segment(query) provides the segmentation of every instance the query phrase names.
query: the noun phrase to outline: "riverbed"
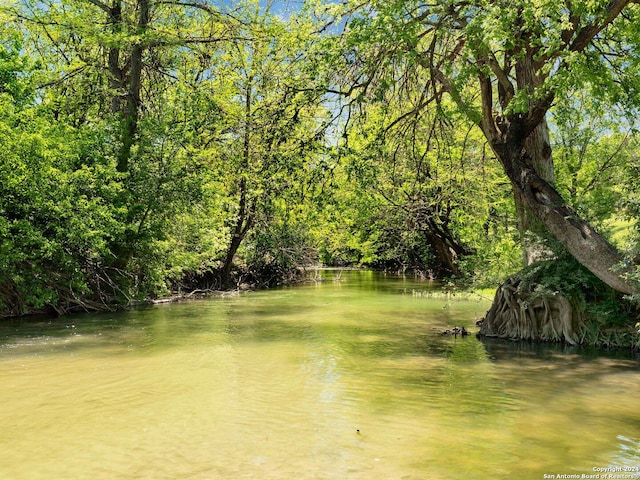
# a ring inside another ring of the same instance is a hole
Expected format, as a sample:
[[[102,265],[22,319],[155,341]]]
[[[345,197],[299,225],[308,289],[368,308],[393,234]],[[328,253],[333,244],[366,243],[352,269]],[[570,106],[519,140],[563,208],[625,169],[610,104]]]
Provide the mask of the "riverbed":
[[[475,322],[490,306],[489,298],[445,290],[426,281],[366,271],[319,271],[308,283],[286,288],[236,294],[115,313],[86,314],[36,322],[16,322],[0,325],[0,478],[4,480],[74,479],[296,479],[533,479],[620,475],[640,479],[640,362],[629,353],[548,345],[544,346],[444,335],[441,331],[459,325],[476,332]]]

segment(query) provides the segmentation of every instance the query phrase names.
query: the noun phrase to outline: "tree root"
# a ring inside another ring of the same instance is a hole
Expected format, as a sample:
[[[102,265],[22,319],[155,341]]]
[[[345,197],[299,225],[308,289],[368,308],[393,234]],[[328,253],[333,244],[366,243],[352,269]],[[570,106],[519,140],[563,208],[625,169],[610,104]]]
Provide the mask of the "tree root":
[[[568,299],[560,294],[540,294],[534,295],[527,292],[523,293],[518,288],[520,281],[516,278],[509,278],[497,291],[492,305],[482,321],[479,336],[493,337],[517,340],[528,340],[546,342],[564,342],[574,345],[579,343],[580,335],[583,325],[583,316],[577,307]]]

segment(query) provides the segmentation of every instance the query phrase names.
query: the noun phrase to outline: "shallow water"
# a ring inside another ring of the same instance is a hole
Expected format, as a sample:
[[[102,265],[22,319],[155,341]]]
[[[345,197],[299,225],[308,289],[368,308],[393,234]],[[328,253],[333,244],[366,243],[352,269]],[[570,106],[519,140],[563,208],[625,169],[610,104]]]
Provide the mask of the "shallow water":
[[[321,272],[326,281],[283,289],[247,293],[119,313],[73,316],[49,322],[0,325],[0,479],[474,479],[538,479],[601,474],[596,468],[619,468],[632,479],[640,467],[640,362],[627,354],[480,341],[475,336],[456,338],[440,335],[445,328],[460,324],[470,328],[489,306],[487,299],[432,292],[429,283],[361,271]]]

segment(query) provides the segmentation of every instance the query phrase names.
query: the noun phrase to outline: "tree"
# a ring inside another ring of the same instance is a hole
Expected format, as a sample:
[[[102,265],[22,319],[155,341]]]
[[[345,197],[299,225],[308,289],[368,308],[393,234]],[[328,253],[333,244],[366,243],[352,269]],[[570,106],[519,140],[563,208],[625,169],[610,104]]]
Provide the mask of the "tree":
[[[43,63],[48,74],[41,79],[41,102],[50,107],[56,120],[71,123],[74,127],[104,125],[111,127],[104,139],[124,187],[114,201],[128,227],[114,237],[111,246],[113,268],[124,272],[135,264],[144,270],[149,265],[150,245],[162,240],[171,217],[186,203],[196,199],[194,174],[197,162],[192,162],[183,154],[188,145],[174,134],[185,122],[176,103],[176,97],[190,95],[183,87],[192,79],[179,76],[187,70],[179,68],[185,60],[198,62],[200,48],[225,44],[234,36],[233,29],[237,22],[223,6],[209,3],[137,0],[73,0],[34,2],[24,0],[8,6],[6,11],[24,27],[26,48]]]
[[[305,189],[306,171],[313,167],[312,154],[320,149],[327,122],[326,113],[321,104],[325,89],[327,73],[319,70],[313,58],[310,33],[312,28],[308,20],[301,16],[294,16],[286,23],[257,2],[249,2],[239,18],[242,24],[238,31],[245,40],[237,40],[224,52],[208,52],[207,69],[199,81],[199,88],[209,93],[219,108],[219,127],[207,141],[211,146],[211,165],[226,183],[229,241],[220,269],[221,284],[230,285],[232,268],[238,251],[249,234],[255,230],[269,229],[282,202],[291,204],[295,196]]]
[[[0,157],[0,313],[17,315],[50,308],[61,313],[72,307],[101,308],[119,286],[111,281],[110,273],[105,270],[103,260],[109,255],[108,244],[122,228],[113,201],[121,191],[114,166],[108,163],[108,148],[104,147],[103,137],[106,132],[99,125],[92,128],[77,128],[55,120],[48,105],[37,101],[37,83],[42,74],[42,63],[34,60],[26,53],[20,29],[6,28],[0,36],[0,137],[3,147]]]
[[[384,72],[391,68],[422,73],[425,87],[420,101],[408,105],[407,111],[437,105],[446,94],[470,120],[480,128],[512,185],[521,216],[520,228],[529,227],[526,209],[581,263],[612,288],[627,293],[636,292],[635,284],[619,269],[622,259],[618,252],[568,205],[554,186],[552,152],[548,134],[547,115],[555,102],[560,102],[578,88],[588,87],[613,101],[623,102],[633,109],[635,99],[628,93],[636,90],[637,74],[637,30],[633,26],[637,20],[638,8],[629,0],[559,3],[546,1],[474,2],[447,1],[431,4],[409,1],[387,2],[369,2],[351,22],[344,62],[358,72],[352,90],[362,97],[370,94],[380,87]],[[630,61],[623,61],[627,54],[632,54]]]
[[[439,278],[462,275],[458,261],[474,252],[470,242],[461,240],[460,234],[472,217],[478,220],[488,214],[488,206],[481,201],[474,201],[468,187],[480,176],[483,168],[483,144],[462,118],[448,124],[438,113],[425,111],[402,118],[402,104],[398,102],[397,89],[391,87],[377,100],[368,100],[366,109],[352,114],[351,124],[346,131],[347,168],[354,183],[358,183],[364,193],[373,197],[375,206],[369,215],[362,215],[362,230],[369,233],[370,240],[378,249],[376,262],[369,260],[370,264],[395,268],[413,268]],[[419,95],[419,88],[412,86],[414,90]]]
[[[321,149],[328,118],[321,104],[327,76],[317,60],[319,51],[311,40],[314,25],[304,14],[293,14],[286,20],[270,10],[271,4],[252,0],[240,3],[159,0],[17,0],[0,5],[0,15],[10,23],[18,46],[0,50],[0,94],[4,94],[0,111],[1,137],[14,150],[3,152],[0,181],[5,196],[0,203],[2,242],[0,256],[6,277],[0,278],[0,290],[7,293],[6,309],[15,312],[47,306],[63,311],[71,304],[92,308],[165,293],[168,284],[183,285],[219,266],[225,284],[229,284],[234,259],[261,263],[299,261],[313,251],[290,244],[307,239],[304,223],[293,212],[303,212],[317,174],[315,153]],[[26,270],[33,269],[34,255],[44,259],[32,282],[24,282]],[[59,226],[68,222],[67,235]],[[19,185],[31,186],[27,195]],[[27,58],[34,59],[33,73]]]
[[[33,2],[22,0],[8,11],[26,25],[33,48],[48,65],[53,75],[48,87],[55,87],[62,97],[78,96],[82,100],[72,105],[77,114],[96,106],[100,115],[112,114],[118,119],[120,143],[117,160],[118,172],[129,173],[132,150],[139,141],[139,126],[142,112],[148,111],[149,104],[160,89],[150,88],[149,83],[157,80],[159,76],[170,76],[175,55],[187,51],[188,47],[222,43],[234,37],[234,27],[237,22],[219,6],[197,2],[138,0],[72,0]]]
[[[3,133],[4,145],[22,145],[4,153],[0,183],[6,188],[2,213],[8,216],[5,257],[16,278],[25,278],[24,270],[30,269],[32,255],[40,255],[42,273],[33,276],[32,285],[19,287],[9,275],[6,284],[12,300],[5,302],[7,310],[16,311],[48,305],[62,312],[70,305],[98,308],[165,292],[167,280],[196,265],[200,259],[193,251],[216,250],[215,242],[203,242],[204,246],[186,248],[181,241],[191,236],[177,225],[200,225],[201,217],[182,222],[188,209],[198,204],[207,172],[201,176],[202,162],[191,156],[195,144],[182,135],[194,123],[185,119],[189,78],[182,77],[184,59],[198,61],[197,46],[218,44],[226,42],[232,17],[208,4],[157,1],[147,2],[73,0],[36,2],[23,0],[1,5],[0,11],[19,45],[17,60],[8,77],[24,81],[6,83],[17,109],[3,106],[2,119],[8,127]],[[13,190],[16,177],[34,190],[28,196]],[[30,95],[17,95],[17,85],[30,87]],[[50,252],[43,255],[38,244],[46,245]],[[32,69],[24,59],[30,57],[37,68]]]

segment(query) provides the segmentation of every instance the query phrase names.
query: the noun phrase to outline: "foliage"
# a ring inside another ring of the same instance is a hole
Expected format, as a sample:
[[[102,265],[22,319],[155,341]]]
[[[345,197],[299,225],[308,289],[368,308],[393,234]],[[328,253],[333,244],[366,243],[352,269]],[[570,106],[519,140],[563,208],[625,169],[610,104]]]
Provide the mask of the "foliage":
[[[538,297],[560,295],[576,303],[580,312],[584,312],[602,324],[611,325],[622,325],[629,322],[630,314],[630,306],[623,301],[623,295],[610,288],[576,260],[568,254],[564,254],[555,259],[534,263],[517,274],[519,281],[518,292],[521,296],[532,300]]]
[[[196,288],[198,278],[215,288],[240,282],[277,283],[297,268],[312,263],[365,265],[472,279],[479,285],[496,284],[518,268],[520,236],[510,182],[488,136],[478,78],[489,78],[498,93],[490,108],[492,125],[511,115],[513,120],[553,93],[548,119],[555,158],[557,186],[581,216],[633,252],[640,240],[625,232],[640,219],[640,182],[634,114],[638,88],[637,6],[631,6],[580,52],[566,48],[566,32],[572,20],[551,2],[437,2],[431,5],[413,1],[350,3],[310,1],[285,13],[270,2],[152,2],[145,0],[11,0],[0,8],[0,139],[0,314],[19,314],[40,309],[100,308],[152,298],[180,285]],[[562,260],[530,272],[544,291],[569,291],[586,301],[609,308],[603,298],[588,296],[598,285],[583,271]],[[522,46],[523,32],[541,64],[533,90],[517,80],[511,67],[531,52]],[[578,30],[604,17],[605,2],[573,2]],[[244,272],[243,278],[231,274],[234,267]]]
[[[0,137],[4,147],[0,155],[0,202],[2,241],[0,250],[2,297],[3,307],[14,313],[24,313],[30,309],[72,301],[88,293],[108,275],[103,269],[105,259],[110,255],[109,244],[122,228],[122,211],[115,207],[113,201],[121,192],[122,184],[113,167],[103,160],[109,156],[102,147],[97,131],[76,131],[51,121],[46,115],[40,116],[35,108],[16,112],[5,101],[0,103]],[[110,283],[106,277],[103,283]]]
[[[316,176],[314,154],[321,146],[325,114],[321,106],[323,74],[316,61],[302,61],[302,48],[311,53],[309,22],[301,15],[292,15],[288,24],[252,0],[236,5],[232,11],[223,5],[152,3],[140,0],[110,2],[67,0],[60,2],[16,2],[3,6],[4,15],[13,23],[0,50],[1,135],[6,146],[0,166],[1,204],[3,312],[16,314],[46,307],[62,311],[72,307],[97,308],[162,295],[185,274],[201,275],[237,260],[259,266],[274,262],[288,269],[304,258],[286,248],[310,252],[313,246],[297,243],[305,238],[301,220],[285,218],[281,203],[297,208],[307,201]],[[237,225],[253,238],[247,249],[238,251],[233,242]]]
[[[635,287],[612,269],[622,258],[599,233],[569,206],[554,186],[554,168],[547,119],[554,104],[562,104],[583,88],[593,93],[601,105],[614,105],[627,114],[639,106],[634,99],[623,94],[621,84],[633,91],[637,80],[637,64],[618,60],[637,49],[638,36],[630,31],[639,9],[625,0],[606,2],[575,2],[559,7],[546,2],[502,2],[484,3],[452,2],[427,4],[406,0],[397,2],[369,2],[365,5],[354,2],[349,6],[357,12],[345,35],[343,68],[352,80],[349,95],[364,110],[391,91],[402,108],[396,118],[413,118],[438,113],[456,125],[461,125],[447,110],[447,100],[482,133],[513,188],[519,231],[541,233],[546,229],[569,251],[612,287],[625,292],[633,291]]]
[[[300,272],[298,268],[318,264],[318,253],[309,234],[302,212],[295,212],[299,215],[292,215],[292,212],[280,212],[281,214],[273,218],[268,229],[257,229],[247,240],[244,255],[249,276],[254,284],[272,286],[289,281],[296,280]]]
[[[604,106],[594,102],[586,91],[552,110],[553,135],[552,139],[556,156],[556,177],[559,189],[580,215],[601,231],[609,234],[620,220],[620,213],[627,198],[630,175],[629,167],[635,163],[637,141],[632,126],[620,121],[621,112],[617,111],[607,111]]]
[[[46,307],[62,312],[69,308],[104,308],[115,303],[126,303],[166,292],[166,282],[187,268],[198,268],[202,259],[221,249],[213,240],[185,246],[185,239],[203,235],[185,232],[185,225],[200,225],[203,219],[194,213],[188,220],[184,215],[197,203],[199,212],[210,207],[201,201],[206,176],[200,176],[201,163],[193,162],[184,140],[185,121],[180,123],[181,105],[190,92],[173,88],[176,82],[150,68],[143,82],[155,80],[154,88],[145,89],[144,110],[131,146],[128,171],[119,169],[122,149],[122,122],[112,104],[121,92],[113,92],[102,48],[121,48],[126,42],[114,44],[109,31],[97,31],[88,17],[96,13],[88,3],[76,2],[29,5],[18,2],[6,10],[9,18],[26,21],[8,32],[0,66],[2,72],[0,131],[5,148],[0,155],[2,246],[0,253],[3,268],[0,283],[3,314],[19,314]],[[176,57],[166,56],[161,60],[168,69]],[[205,232],[218,222],[215,216],[201,232]]]
[[[210,159],[209,168],[224,181],[223,190],[228,213],[225,223],[230,233],[225,255],[220,264],[222,285],[229,284],[231,268],[237,253],[240,258],[243,252],[241,246],[249,235],[254,235],[254,245],[258,250],[245,255],[245,262],[261,266],[272,261],[258,258],[261,252],[268,256],[269,248],[262,251],[274,236],[274,231],[280,230],[283,241],[288,235],[289,220],[280,217],[286,210],[306,201],[315,169],[315,155],[322,151],[327,114],[321,103],[325,89],[323,84],[326,74],[316,69],[312,61],[303,60],[305,51],[311,51],[308,20],[298,15],[287,25],[276,15],[264,11],[257,2],[249,2],[238,17],[244,20],[236,32],[246,40],[238,41],[226,52],[209,52],[208,70],[202,73],[197,89],[206,94],[217,116],[216,129],[207,140]],[[289,263],[281,255],[276,255],[283,267]]]

